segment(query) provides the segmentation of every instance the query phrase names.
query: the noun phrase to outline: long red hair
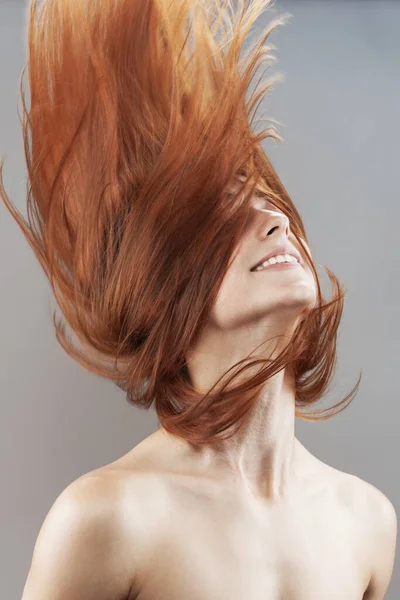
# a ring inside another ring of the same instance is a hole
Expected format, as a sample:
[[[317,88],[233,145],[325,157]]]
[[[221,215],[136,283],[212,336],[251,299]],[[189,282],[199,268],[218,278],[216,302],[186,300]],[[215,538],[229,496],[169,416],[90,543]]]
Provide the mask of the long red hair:
[[[304,251],[316,278],[319,301],[296,330],[291,340],[274,360],[246,358],[235,365],[236,371],[221,379],[206,395],[199,394],[191,385],[184,359],[206,321],[234,252],[244,232],[255,190],[261,191],[289,217],[291,229],[302,247],[307,238],[302,219],[260,144],[265,138],[282,139],[273,124],[256,131],[252,125],[259,102],[280,76],[270,77],[260,86],[261,77],[247,99],[246,94],[259,67],[272,61],[274,46],[266,43],[271,32],[291,15],[276,16],[243,56],[242,49],[248,32],[263,10],[271,7],[271,0],[228,0],[43,0],[30,0],[27,61],[31,107],[26,108],[21,74],[22,126],[28,174],[27,197],[28,221],[13,207],[5,192],[0,163],[0,196],[30,244],[50,282],[65,322],[53,315],[56,337],[66,352],[87,370],[113,381],[126,392],[129,403],[149,409],[153,402],[161,425],[171,433],[198,445],[232,436],[244,422],[266,380],[289,364],[293,369],[296,386],[296,416],[307,420],[328,419],[344,409],[355,396],[361,376],[352,391],[332,408],[303,412],[299,410],[319,401],[330,384],[336,361],[336,342],[345,293],[336,276],[327,268],[333,290],[330,302],[323,298],[315,266]],[[243,379],[243,372],[255,365],[263,365],[255,374]],[[230,384],[236,375],[241,375],[239,385]],[[66,334],[66,322],[77,339]],[[239,182],[233,193],[232,182]]]

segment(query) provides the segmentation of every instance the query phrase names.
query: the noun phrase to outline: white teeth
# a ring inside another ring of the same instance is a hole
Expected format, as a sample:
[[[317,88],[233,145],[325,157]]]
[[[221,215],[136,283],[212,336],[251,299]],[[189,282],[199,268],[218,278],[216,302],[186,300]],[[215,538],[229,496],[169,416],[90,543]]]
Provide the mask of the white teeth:
[[[298,263],[297,259],[291,255],[285,254],[283,255],[278,255],[274,257],[272,257],[267,261],[266,261],[256,268],[255,271],[259,271],[263,269],[268,265],[277,263],[286,262]]]

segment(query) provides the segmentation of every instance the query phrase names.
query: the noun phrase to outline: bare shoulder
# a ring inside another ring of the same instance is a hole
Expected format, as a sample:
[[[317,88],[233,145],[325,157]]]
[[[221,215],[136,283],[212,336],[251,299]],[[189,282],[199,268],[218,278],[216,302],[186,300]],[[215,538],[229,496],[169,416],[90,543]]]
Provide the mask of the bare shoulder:
[[[366,538],[366,550],[370,558],[371,569],[370,576],[370,581],[364,597],[365,600],[380,600],[384,598],[390,583],[393,571],[396,551],[397,529],[397,517],[395,509],[389,498],[380,490],[368,482],[357,477],[356,481],[358,498],[363,511],[360,515],[363,527],[367,533]]]
[[[370,483],[358,477],[354,476],[355,491],[359,505],[362,510],[360,516],[370,537],[372,547],[374,551],[379,554],[383,551],[394,555],[397,533],[397,515],[393,504],[389,498],[380,490]]]
[[[395,509],[391,501],[383,492],[373,485],[357,476],[351,476],[357,497],[362,504],[365,510],[365,515],[370,523],[373,525],[374,523],[379,527],[387,525],[397,525],[397,518]]]
[[[397,532],[397,516],[394,506],[389,498],[379,489],[369,482],[357,476],[343,472],[341,475],[341,486],[342,496],[354,510],[361,522],[365,527],[367,531],[374,535],[382,534],[391,536]]]
[[[383,600],[390,583],[394,566],[397,535],[397,515],[393,504],[387,496],[375,486],[355,475],[337,471],[336,474],[340,498],[351,512],[355,522],[359,526],[359,530],[362,541],[363,556],[368,566],[368,585],[363,600]]]
[[[111,474],[106,470],[99,470],[82,476],[71,483],[61,492],[53,503],[43,522],[35,543],[30,567],[23,594],[23,600],[49,599],[56,600],[73,600],[83,597],[95,597],[100,600],[112,597],[127,597],[132,583],[132,557],[126,552],[131,548],[126,539],[121,509],[121,487],[117,484],[111,485]],[[112,475],[114,483],[117,479]]]
[[[328,466],[332,481],[334,481],[340,501],[350,509],[359,521],[371,535],[385,534],[390,537],[397,533],[397,516],[394,506],[388,497],[379,489],[369,482],[355,475],[332,468]]]
[[[64,488],[54,501],[42,525],[42,529],[66,526],[67,523],[76,525],[87,519],[87,523],[94,523],[105,528],[111,521],[115,522],[118,511],[119,487],[116,483],[117,479],[106,469],[95,469],[97,470],[82,475]]]

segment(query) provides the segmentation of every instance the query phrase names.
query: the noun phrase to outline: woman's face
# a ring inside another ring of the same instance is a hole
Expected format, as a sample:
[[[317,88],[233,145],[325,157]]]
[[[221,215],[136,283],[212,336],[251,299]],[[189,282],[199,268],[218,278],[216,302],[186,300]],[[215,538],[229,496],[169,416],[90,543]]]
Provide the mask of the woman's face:
[[[295,325],[303,320],[311,308],[315,305],[317,298],[317,289],[314,275],[305,258],[304,251],[291,231],[288,217],[266,198],[254,195],[252,206],[252,218],[240,243],[235,252],[235,256],[223,281],[211,315],[211,324],[219,330],[228,330],[256,324],[277,325],[279,329]],[[282,255],[286,253],[281,247],[287,248],[289,253],[293,252],[298,258],[300,262],[277,265],[271,265],[258,271],[251,269],[264,257],[270,255]],[[311,252],[303,239],[304,244],[311,258]]]

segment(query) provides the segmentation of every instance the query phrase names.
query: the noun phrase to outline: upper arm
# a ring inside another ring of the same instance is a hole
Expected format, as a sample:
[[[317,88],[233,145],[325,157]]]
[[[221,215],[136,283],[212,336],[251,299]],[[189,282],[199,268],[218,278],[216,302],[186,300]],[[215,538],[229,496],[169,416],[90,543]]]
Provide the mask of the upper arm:
[[[100,477],[94,476],[87,477],[83,476],[68,486],[56,500],[45,518],[36,541],[30,568],[21,600],[119,600],[128,596],[130,587],[129,571],[126,567],[128,558],[121,533],[121,520],[110,486]]]
[[[377,488],[373,488],[369,510],[371,550],[372,566],[371,579],[363,600],[384,600],[386,592],[389,586],[391,580],[394,564],[396,547],[397,529],[397,516],[393,505],[389,499],[381,492]]]

